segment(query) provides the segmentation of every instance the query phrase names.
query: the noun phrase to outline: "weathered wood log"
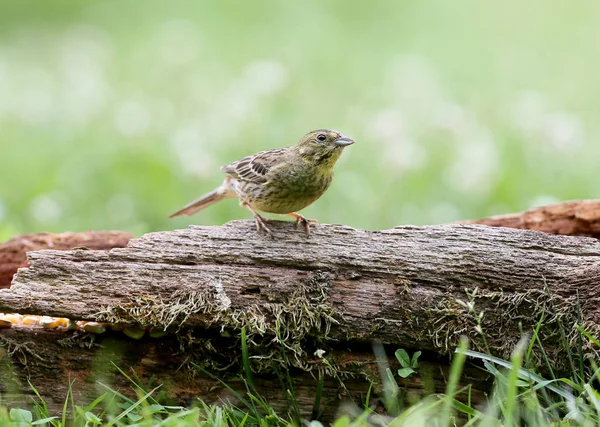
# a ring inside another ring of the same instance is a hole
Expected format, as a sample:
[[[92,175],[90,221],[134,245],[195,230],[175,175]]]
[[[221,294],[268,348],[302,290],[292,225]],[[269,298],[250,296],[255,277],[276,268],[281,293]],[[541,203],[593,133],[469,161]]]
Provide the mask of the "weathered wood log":
[[[467,221],[462,222],[504,227],[536,230],[554,234],[595,237],[600,237],[600,200],[584,200],[566,202],[535,208],[525,212]],[[133,236],[131,233],[120,231],[89,231],[91,232],[54,234],[50,233],[29,234],[18,236],[0,245],[0,288],[7,288],[18,268],[27,266],[26,252],[45,249],[65,250],[80,246],[100,250],[106,250],[116,247],[124,247]]]
[[[570,201],[536,208],[517,214],[503,215],[466,222],[495,226],[536,230],[554,234],[594,237],[600,238],[600,200],[584,200],[582,201]]]
[[[373,233],[342,226],[318,225],[308,237],[288,223],[273,222],[274,237],[257,234],[251,221],[237,221],[221,227],[192,227],[186,230],[152,233],[130,241],[128,247],[106,251],[81,250],[29,252],[30,268],[19,270],[10,289],[0,290],[0,311],[53,315],[80,319],[141,324],[174,331],[179,346],[147,338],[147,354],[141,353],[125,364],[145,373],[144,363],[150,363],[153,373],[171,372],[178,368],[188,372],[195,364],[216,372],[233,364],[239,368],[239,336],[241,328],[247,329],[252,366],[271,390],[279,382],[271,377],[275,366],[292,365],[300,382],[309,375],[332,377],[334,370],[343,377],[377,376],[370,353],[370,342],[429,351],[432,356],[451,353],[460,335],[468,335],[474,348],[483,348],[477,332],[476,314],[483,311],[482,327],[493,352],[507,357],[523,331],[531,331],[543,315],[547,318],[539,334],[551,359],[560,367],[562,360],[559,326],[566,327],[570,338],[580,309],[584,327],[597,336],[599,316],[600,243],[596,239],[556,236],[538,232],[472,225],[452,225],[428,227],[402,227]],[[91,357],[102,354],[100,349],[83,354],[73,346],[61,356],[80,358],[89,371]],[[177,377],[174,393],[184,399],[201,391]],[[31,351],[30,362],[47,358],[44,348],[56,352],[49,344]],[[319,356],[321,349],[331,356],[326,364]],[[71,372],[58,360],[61,375]],[[283,344],[288,362],[280,357]],[[443,390],[443,381],[434,387]],[[121,335],[116,340],[126,346]]]
[[[80,246],[84,246],[91,249],[102,250],[107,250],[116,247],[124,247],[133,236],[131,233],[120,231],[91,231],[79,233],[68,233],[54,234],[50,233],[28,234],[18,236],[4,243],[0,244],[0,288],[8,288],[17,269],[28,265],[25,252],[46,249],[65,250]]]
[[[596,302],[599,294],[600,244],[596,239],[555,236],[538,232],[470,225],[450,225],[423,227],[402,227],[373,233],[342,226],[317,226],[309,238],[299,232],[291,232],[289,223],[272,223],[277,233],[274,239],[255,232],[247,221],[236,221],[221,227],[193,227],[183,230],[152,233],[130,241],[126,248],[103,251],[83,250],[30,252],[28,256],[32,266],[17,273],[10,289],[0,291],[0,311],[14,311],[99,321],[135,322],[147,325],[215,329],[247,327],[257,333],[274,330],[275,320],[301,338],[311,332],[330,339],[377,341],[436,351],[449,351],[463,331],[468,312],[456,301],[468,299],[466,292],[477,290],[476,299],[491,323],[503,329],[491,343],[502,349],[518,335],[517,321],[534,324],[542,313],[549,311],[550,292],[556,305],[564,309],[575,306],[575,297],[579,293],[584,319],[596,321],[600,312]]]
[[[312,376],[325,378],[325,396],[335,400],[342,391],[333,373],[348,380],[347,388],[354,398],[365,392],[365,382],[357,379],[379,377],[370,346],[372,341],[387,344],[392,350],[398,347],[428,351],[425,358],[438,364],[431,369],[438,381],[427,389],[441,392],[446,364],[437,357],[451,352],[460,335],[468,335],[474,348],[482,348],[476,318],[483,311],[482,327],[493,353],[507,357],[523,331],[531,331],[543,315],[546,319],[539,334],[551,361],[560,368],[564,361],[560,328],[566,329],[567,340],[573,340],[579,309],[583,326],[598,337],[599,310],[600,244],[596,239],[556,236],[538,232],[472,225],[453,225],[429,227],[404,227],[376,232],[326,225],[315,226],[309,238],[288,223],[273,222],[274,238],[258,234],[250,221],[237,221],[221,227],[196,227],[170,232],[152,233],[131,241],[126,248],[105,251],[82,250],[29,252],[30,268],[20,270],[9,290],[0,290],[0,311],[44,314],[89,320],[134,323],[166,329],[174,334],[158,339],[130,340],[116,332],[98,337],[91,348],[77,346],[89,336],[71,338],[72,332],[20,328],[0,331],[0,343],[22,384],[28,375],[44,397],[55,392],[56,408],[60,407],[68,377],[82,379],[75,389],[85,398],[95,391],[93,360],[120,360],[122,369],[133,368],[144,381],[154,374],[166,384],[173,402],[185,403],[195,395],[210,401],[211,396],[226,397],[226,392],[213,392],[219,383],[198,373],[195,365],[227,377],[238,388],[244,384],[235,378],[241,367],[239,338],[241,327],[247,330],[251,362],[262,392],[276,408],[285,406],[285,397],[273,372],[289,365],[300,396],[302,413],[309,416],[316,383]],[[475,383],[475,403],[487,387],[485,375],[475,369],[467,374]],[[421,385],[419,378],[400,383],[417,390]],[[58,336],[67,348],[58,350]],[[5,387],[0,390],[5,395],[12,390]],[[124,384],[113,378],[109,383]]]

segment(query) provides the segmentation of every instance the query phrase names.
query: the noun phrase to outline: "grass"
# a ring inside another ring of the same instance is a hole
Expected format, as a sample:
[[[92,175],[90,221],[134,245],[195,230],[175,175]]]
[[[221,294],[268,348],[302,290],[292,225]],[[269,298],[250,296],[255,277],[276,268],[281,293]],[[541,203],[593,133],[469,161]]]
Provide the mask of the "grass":
[[[510,360],[503,360],[488,354],[469,350],[466,338],[462,339],[454,355],[445,393],[430,395],[407,407],[403,388],[395,381],[401,377],[391,373],[381,347],[375,350],[381,367],[387,374],[382,377],[387,414],[375,413],[372,407],[346,403],[340,407],[339,415],[332,425],[336,427],[389,426],[449,426],[459,424],[467,426],[595,426],[600,424],[600,394],[596,389],[600,374],[597,360],[585,360],[586,376],[558,377],[550,370],[546,370],[551,376],[547,379],[530,367],[529,348],[539,342],[536,331],[531,336],[526,336],[516,345]],[[154,397],[161,386],[144,385],[137,378],[119,370],[120,374],[128,379],[137,397],[132,399],[102,383],[106,391],[90,404],[82,408],[75,401],[70,387],[61,414],[52,414],[33,385],[29,384],[36,396],[32,410],[0,406],[0,425],[21,426],[39,425],[60,427],[65,426],[267,426],[299,426],[322,427],[321,421],[302,419],[293,390],[293,382],[289,372],[280,373],[281,387],[288,391],[290,413],[286,416],[276,413],[255,387],[244,337],[241,342],[246,382],[246,393],[240,394],[222,382],[237,397],[238,407],[227,403],[217,406],[201,402],[190,408],[162,405]],[[466,361],[477,362],[494,377],[494,388],[483,407],[471,406],[471,387],[461,374]],[[320,394],[317,381],[313,414],[318,414]],[[567,348],[575,359],[582,353],[582,348]],[[418,375],[418,354],[410,365],[416,370],[408,375]],[[467,402],[457,400],[457,396],[467,394]],[[217,379],[211,373],[199,368],[205,374]],[[406,353],[403,349],[399,354],[406,358]],[[590,334],[582,330],[582,338]]]
[[[215,224],[248,216],[233,200],[213,207],[191,219],[167,220],[166,215],[221,182],[219,166],[255,151],[292,144],[307,130],[320,127],[335,127],[359,141],[345,152],[330,191],[304,213],[321,221],[377,229],[409,223],[439,223],[522,210],[551,201],[599,196],[593,177],[597,169],[600,99],[592,88],[600,86],[597,16],[600,4],[591,2],[573,7],[537,0],[524,4],[515,0],[490,5],[471,0],[450,5],[447,1],[352,3],[337,0],[285,3],[263,0],[240,4],[184,0],[169,8],[157,0],[146,1],[142,11],[134,1],[59,1],[46,4],[27,0],[0,5],[0,145],[4,161],[0,170],[0,241],[25,232],[101,229],[123,229],[137,233],[181,227],[190,223]]]

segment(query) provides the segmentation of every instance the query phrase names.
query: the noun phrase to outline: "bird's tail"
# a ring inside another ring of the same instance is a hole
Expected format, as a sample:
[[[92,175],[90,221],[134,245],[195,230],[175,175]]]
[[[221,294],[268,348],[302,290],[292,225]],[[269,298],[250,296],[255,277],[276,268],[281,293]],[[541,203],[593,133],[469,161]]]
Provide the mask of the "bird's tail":
[[[169,218],[171,218],[183,215],[189,216],[211,205],[220,201],[225,198],[232,197],[237,195],[230,186],[227,178],[222,185],[188,204],[180,210],[170,215]]]

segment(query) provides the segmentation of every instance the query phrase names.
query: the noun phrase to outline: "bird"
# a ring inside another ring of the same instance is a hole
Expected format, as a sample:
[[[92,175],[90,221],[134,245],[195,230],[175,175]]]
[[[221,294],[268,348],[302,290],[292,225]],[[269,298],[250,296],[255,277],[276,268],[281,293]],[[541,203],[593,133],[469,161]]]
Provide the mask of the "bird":
[[[226,175],[222,184],[169,216],[171,218],[183,215],[191,215],[226,198],[238,197],[240,205],[250,211],[254,218],[258,232],[263,231],[270,235],[271,231],[266,224],[267,220],[257,211],[292,216],[296,221],[296,228],[302,223],[307,234],[311,233],[309,223],[318,223],[318,221],[306,218],[297,212],[313,203],[329,188],[334,174],[333,168],[344,148],[354,143],[354,140],[337,131],[329,129],[317,129],[307,133],[293,146],[263,151],[250,155],[221,168]]]

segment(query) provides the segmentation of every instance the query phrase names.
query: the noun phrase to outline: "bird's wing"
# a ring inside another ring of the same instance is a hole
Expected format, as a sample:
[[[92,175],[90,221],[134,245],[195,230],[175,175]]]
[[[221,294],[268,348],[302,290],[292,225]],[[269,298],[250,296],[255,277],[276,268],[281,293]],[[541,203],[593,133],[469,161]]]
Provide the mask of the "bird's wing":
[[[264,183],[268,181],[267,175],[270,169],[283,161],[288,148],[283,148],[264,151],[246,157],[221,168],[222,171],[239,180],[255,183]]]

